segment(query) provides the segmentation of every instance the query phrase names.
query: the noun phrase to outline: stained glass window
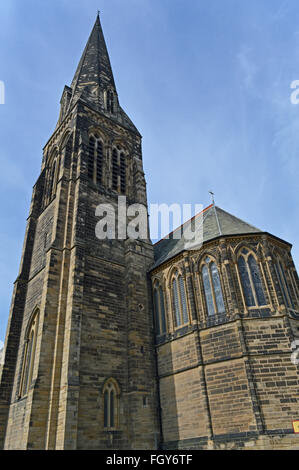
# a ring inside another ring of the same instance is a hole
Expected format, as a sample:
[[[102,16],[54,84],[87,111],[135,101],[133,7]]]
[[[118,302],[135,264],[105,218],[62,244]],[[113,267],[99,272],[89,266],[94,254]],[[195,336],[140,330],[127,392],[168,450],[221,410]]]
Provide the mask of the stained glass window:
[[[247,249],[243,249],[240,256],[238,260],[238,265],[240,277],[246,305],[249,307],[259,306],[263,306],[267,305],[267,304],[262,281],[258,265],[256,260],[252,254]]]
[[[257,263],[253,255],[250,255],[248,259],[248,263],[251,273],[251,275],[259,307],[260,306],[266,305],[266,301],[264,293],[261,279]]]
[[[219,313],[223,313],[225,312],[225,308],[223,298],[221,286],[220,279],[217,267],[215,263],[211,263],[211,270],[213,286],[214,290],[217,309],[218,314]]]
[[[175,277],[172,282],[172,290],[173,308],[175,320],[175,326],[179,326],[183,324],[187,324],[189,321],[188,309],[185,289],[183,277],[177,273]]]
[[[207,310],[209,317],[218,313],[224,313],[225,309],[222,291],[220,279],[218,269],[215,263],[210,257],[207,257],[201,271],[205,297]]]
[[[179,280],[180,295],[181,299],[182,310],[183,322],[184,324],[188,322],[188,316],[186,300],[185,293],[184,282],[182,276],[179,276],[178,280]]]
[[[206,264],[202,269],[202,276],[205,294],[206,302],[207,307],[209,316],[214,315],[215,315],[215,311],[212,292],[208,267]]]
[[[246,262],[243,256],[240,256],[238,260],[238,265],[240,277],[246,304],[249,307],[255,306],[255,301],[251,284],[247,268]]]

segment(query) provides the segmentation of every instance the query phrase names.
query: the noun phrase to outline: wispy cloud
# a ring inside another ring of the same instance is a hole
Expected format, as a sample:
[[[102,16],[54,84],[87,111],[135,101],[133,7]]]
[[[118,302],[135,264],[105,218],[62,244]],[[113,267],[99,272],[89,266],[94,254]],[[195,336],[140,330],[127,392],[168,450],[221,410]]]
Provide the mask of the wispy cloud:
[[[255,78],[258,72],[258,68],[253,58],[253,51],[249,47],[244,45],[236,56],[242,76],[243,80],[243,84],[247,89],[253,87]]]

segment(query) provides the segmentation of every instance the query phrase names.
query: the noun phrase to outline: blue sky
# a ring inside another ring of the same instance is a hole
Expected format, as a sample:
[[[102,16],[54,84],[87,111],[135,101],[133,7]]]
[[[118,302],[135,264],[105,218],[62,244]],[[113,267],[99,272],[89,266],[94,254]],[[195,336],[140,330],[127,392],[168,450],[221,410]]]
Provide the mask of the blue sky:
[[[0,4],[0,79],[6,83],[6,103],[0,106],[0,200],[2,219],[0,234],[0,339],[4,340],[13,283],[17,276],[32,188],[39,174],[43,147],[53,131],[58,117],[60,97],[65,84],[69,85],[96,17],[97,8],[101,9],[102,24],[110,55],[121,104],[143,135],[143,155],[148,187],[149,202],[210,204],[209,190],[213,189],[219,206],[254,225],[294,244],[293,253],[295,264],[299,266],[298,172],[299,168],[299,107],[290,103],[291,81],[299,79],[299,9],[297,0],[152,0],[60,0],[42,1],[2,0]]]

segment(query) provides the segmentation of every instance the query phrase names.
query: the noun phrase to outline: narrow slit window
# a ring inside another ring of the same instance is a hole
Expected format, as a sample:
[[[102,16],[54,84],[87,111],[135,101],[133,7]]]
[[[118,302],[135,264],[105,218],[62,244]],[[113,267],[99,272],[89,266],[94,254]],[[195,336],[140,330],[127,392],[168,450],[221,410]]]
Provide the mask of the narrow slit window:
[[[112,91],[110,90],[108,90],[107,95],[107,111],[113,114],[114,112],[114,95]]]
[[[98,141],[97,144],[97,169],[96,174],[97,184],[101,184],[102,182],[103,161],[103,145],[101,141]]]
[[[126,192],[126,164],[125,155],[122,153],[121,152],[120,159],[120,178],[121,192],[124,193]]]
[[[54,186],[55,175],[56,167],[56,159],[53,164],[52,168],[50,172],[50,177],[48,191],[48,196],[49,200],[51,200],[53,192]]]
[[[112,159],[112,189],[116,190],[117,192],[118,188],[118,153],[116,149],[113,150]]]

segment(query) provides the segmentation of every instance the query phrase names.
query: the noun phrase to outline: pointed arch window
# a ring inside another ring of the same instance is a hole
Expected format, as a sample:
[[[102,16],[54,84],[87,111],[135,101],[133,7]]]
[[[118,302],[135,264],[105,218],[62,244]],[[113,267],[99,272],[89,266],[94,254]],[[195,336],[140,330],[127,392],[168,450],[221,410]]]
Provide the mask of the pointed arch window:
[[[103,170],[103,143],[100,138],[99,135],[95,134],[90,136],[89,140],[88,151],[88,169],[87,167],[88,174],[88,178],[95,183],[99,185],[102,184]]]
[[[284,267],[282,262],[280,258],[277,258],[275,264],[274,262],[274,266],[279,283],[280,287],[283,297],[285,305],[287,308],[294,309],[294,305],[292,299],[292,298],[287,280]]]
[[[172,298],[174,317],[176,327],[189,323],[189,319],[184,282],[182,275],[177,272],[174,277],[172,281]]]
[[[209,317],[216,314],[224,313],[225,309],[221,284],[220,278],[219,274],[218,269],[214,261],[209,257],[207,257],[204,262],[201,272],[204,289],[206,304]]]
[[[163,291],[162,287],[160,286],[158,282],[154,284],[154,301],[155,323],[156,334],[161,335],[165,334],[167,330],[166,327],[166,322],[165,307]]]
[[[268,305],[267,304],[265,296],[261,277],[257,262],[253,254],[246,249],[243,249],[238,259],[238,268],[243,292],[246,305],[249,307],[255,307]]]
[[[54,151],[54,152],[50,158],[48,164],[44,195],[43,205],[45,206],[50,203],[55,194],[56,191],[57,181],[59,170],[59,162],[58,155],[57,151]]]
[[[104,429],[109,430],[113,430],[117,428],[119,424],[119,399],[120,391],[119,387],[117,383],[114,379],[109,379],[105,384],[103,391],[104,420]]]
[[[23,363],[21,379],[20,384],[20,391],[19,393],[20,397],[27,395],[30,386],[32,381],[32,377],[34,365],[35,355],[36,349],[37,335],[39,315],[39,309],[34,314],[34,315],[28,327],[25,339],[25,343]]]

